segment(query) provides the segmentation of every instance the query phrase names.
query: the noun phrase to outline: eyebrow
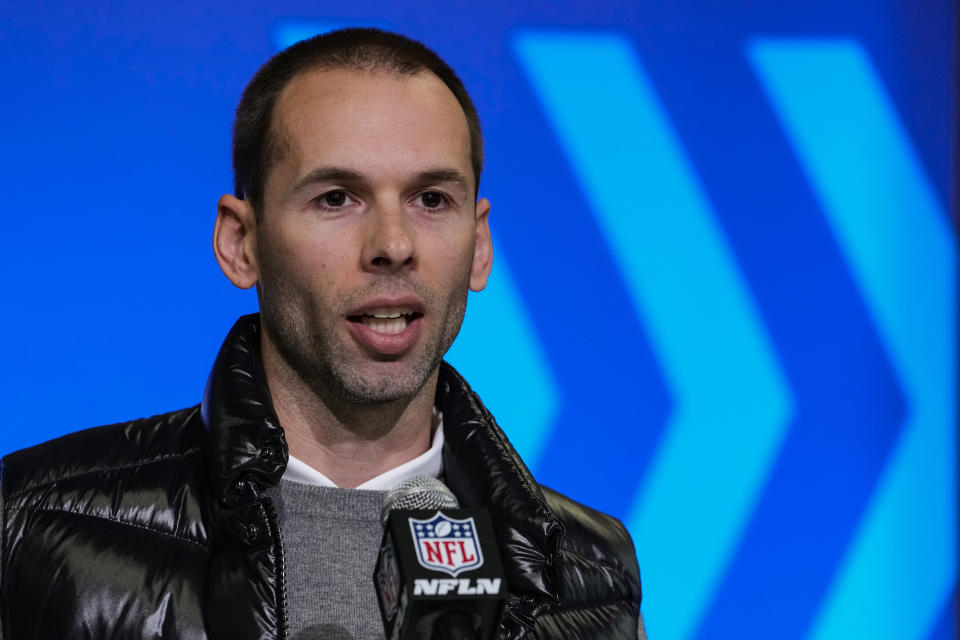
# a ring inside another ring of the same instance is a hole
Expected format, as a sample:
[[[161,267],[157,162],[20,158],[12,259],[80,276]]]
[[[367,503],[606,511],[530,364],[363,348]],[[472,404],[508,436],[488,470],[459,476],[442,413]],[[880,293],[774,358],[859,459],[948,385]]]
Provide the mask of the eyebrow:
[[[292,189],[292,193],[298,193],[319,182],[357,183],[364,181],[364,176],[354,170],[338,167],[320,167],[312,170],[296,182]],[[437,168],[418,173],[416,177],[418,182],[429,183],[449,182],[457,185],[469,193],[469,183],[465,175],[458,170],[445,168]]]
[[[468,181],[465,175],[458,171],[453,169],[436,169],[418,173],[418,179],[423,182],[433,183],[442,182],[450,182],[455,183],[462,187],[464,190],[469,191],[468,186]]]
[[[292,189],[292,193],[299,193],[314,183],[328,181],[350,183],[359,182],[363,180],[363,176],[359,173],[348,169],[336,167],[321,167],[313,170],[308,173],[296,182]]]

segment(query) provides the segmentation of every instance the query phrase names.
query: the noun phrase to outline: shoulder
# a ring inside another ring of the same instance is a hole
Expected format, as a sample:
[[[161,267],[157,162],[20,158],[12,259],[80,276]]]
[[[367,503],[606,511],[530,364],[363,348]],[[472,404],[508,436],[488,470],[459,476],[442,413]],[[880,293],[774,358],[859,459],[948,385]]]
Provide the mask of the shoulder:
[[[8,500],[13,496],[40,489],[55,482],[99,474],[110,474],[122,470],[131,470],[144,465],[170,463],[199,454],[203,435],[203,426],[198,405],[190,408],[132,421],[82,430],[4,456],[0,473],[3,495]]]
[[[639,576],[638,565],[632,540],[626,529],[618,519],[577,502],[547,487],[541,486],[542,490],[548,506],[564,525],[566,533],[564,537],[563,551],[580,557],[595,564],[607,566],[627,577],[635,577],[639,587]]]
[[[57,530],[62,539],[90,540],[93,535],[114,545],[120,540],[147,547],[155,543],[157,535],[203,546],[209,543],[203,508],[206,483],[206,470],[203,460],[204,429],[198,406],[152,417],[79,431],[5,456],[0,471],[3,505],[4,564],[10,563],[13,556],[37,558],[48,552],[42,531]]]
[[[554,624],[560,632],[565,625],[567,630],[602,622],[601,627],[623,631],[625,637],[635,637],[641,597],[640,575],[634,546],[628,531],[618,519],[579,503],[547,487],[541,487],[548,506],[564,526],[565,532],[560,548],[562,591],[562,602],[559,608],[541,622],[549,625]],[[593,612],[589,617],[582,614],[587,608]]]
[[[173,630],[202,618],[193,603],[196,585],[203,585],[212,547],[202,443],[204,430],[198,407],[138,420],[80,431],[4,456],[2,468],[2,606],[6,628],[18,637],[141,637],[136,631],[158,612],[177,607]],[[122,595],[123,607],[115,606]]]

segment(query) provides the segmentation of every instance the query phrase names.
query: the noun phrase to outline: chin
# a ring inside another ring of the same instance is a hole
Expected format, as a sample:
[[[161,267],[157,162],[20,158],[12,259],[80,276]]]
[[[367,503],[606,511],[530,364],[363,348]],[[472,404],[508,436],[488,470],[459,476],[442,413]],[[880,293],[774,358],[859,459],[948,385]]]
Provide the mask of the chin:
[[[387,370],[362,372],[360,366],[350,372],[341,372],[342,375],[335,375],[344,399],[359,404],[371,404],[391,402],[411,398],[417,395],[423,388],[434,368],[406,366],[404,367],[386,367]]]

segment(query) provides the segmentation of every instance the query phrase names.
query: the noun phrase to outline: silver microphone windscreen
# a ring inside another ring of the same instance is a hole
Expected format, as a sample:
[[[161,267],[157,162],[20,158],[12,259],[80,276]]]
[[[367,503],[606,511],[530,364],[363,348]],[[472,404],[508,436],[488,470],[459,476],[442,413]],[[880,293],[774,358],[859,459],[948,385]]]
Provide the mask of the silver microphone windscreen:
[[[415,475],[399,483],[389,490],[383,504],[381,511],[381,520],[385,523],[391,511],[396,510],[454,509],[459,506],[457,499],[450,489],[438,479],[427,475]]]

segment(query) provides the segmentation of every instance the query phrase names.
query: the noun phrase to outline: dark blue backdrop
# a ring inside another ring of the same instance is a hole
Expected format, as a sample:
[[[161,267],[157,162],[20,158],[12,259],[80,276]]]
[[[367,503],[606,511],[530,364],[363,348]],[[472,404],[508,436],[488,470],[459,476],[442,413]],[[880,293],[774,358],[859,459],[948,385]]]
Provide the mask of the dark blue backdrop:
[[[258,6],[233,3],[0,3],[3,224],[0,257],[6,287],[2,451],[26,446],[80,427],[178,408],[198,401],[212,357],[236,316],[256,308],[253,295],[233,290],[219,272],[209,247],[216,198],[230,188],[229,133],[233,109],[246,80],[272,52],[301,37],[344,24],[384,25],[426,41],[458,69],[475,98],[485,125],[488,159],[482,194],[490,198],[497,255],[489,290],[471,298],[468,322],[449,357],[474,383],[541,481],[623,518],[634,535],[644,579],[644,611],[652,638],[949,638],[955,577],[956,235],[949,216],[953,7],[947,0],[832,2],[533,2],[311,3],[280,0]]]

